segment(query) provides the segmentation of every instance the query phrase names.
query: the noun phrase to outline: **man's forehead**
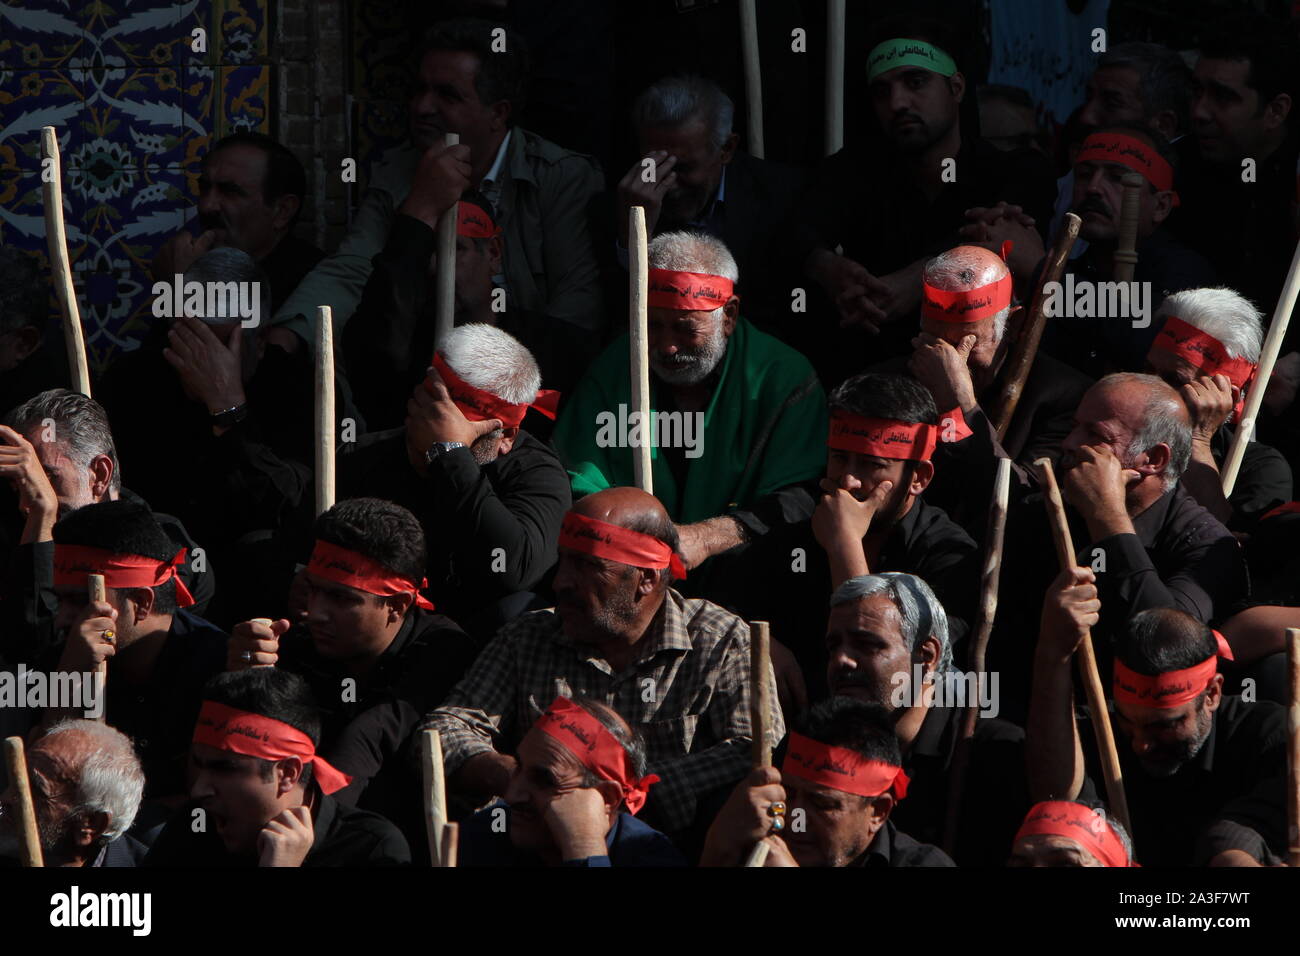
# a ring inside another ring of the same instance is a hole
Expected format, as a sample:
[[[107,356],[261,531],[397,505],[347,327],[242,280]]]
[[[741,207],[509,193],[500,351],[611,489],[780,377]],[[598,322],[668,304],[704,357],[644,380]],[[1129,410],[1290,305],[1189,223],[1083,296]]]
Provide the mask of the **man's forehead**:
[[[466,50],[429,50],[421,60],[420,71],[421,78],[427,82],[454,83],[458,80],[472,84],[476,77],[479,69],[479,58],[474,52]]]
[[[1042,833],[1025,836],[1019,841],[1021,849],[1034,853],[1068,854],[1082,858],[1086,858],[1092,856],[1076,841],[1061,834]]]
[[[1247,91],[1247,81],[1251,65],[1249,58],[1237,58],[1229,59],[1202,56],[1198,60],[1194,69],[1195,76],[1201,80],[1211,79],[1218,83],[1238,90],[1243,93]]]
[[[253,180],[259,183],[267,171],[267,154],[262,150],[252,145],[235,143],[222,149],[206,158],[202,171],[208,178],[215,180]]]
[[[1140,80],[1139,72],[1132,67],[1119,65],[1102,66],[1097,69],[1090,80],[1089,85],[1099,90],[1128,92],[1136,95]]]
[[[521,741],[518,750],[518,756],[522,767],[527,770],[537,768],[549,770],[560,779],[580,774],[583,768],[581,763],[569,750],[548,734],[533,726]]]
[[[897,608],[889,598],[883,594],[874,594],[841,604],[831,609],[832,626],[841,629],[867,631],[889,638],[902,640],[902,620]]]
[[[710,144],[710,130],[703,118],[696,116],[677,126],[653,126],[641,128],[639,132],[643,143],[648,149],[660,149],[675,153],[707,149]]]

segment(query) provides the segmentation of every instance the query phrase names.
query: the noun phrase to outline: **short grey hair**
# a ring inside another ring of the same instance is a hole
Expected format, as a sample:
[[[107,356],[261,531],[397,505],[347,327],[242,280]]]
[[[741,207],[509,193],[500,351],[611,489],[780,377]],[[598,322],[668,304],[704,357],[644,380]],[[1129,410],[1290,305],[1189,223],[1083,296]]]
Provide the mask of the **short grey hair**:
[[[943,606],[928,584],[917,576],[899,572],[884,572],[850,578],[837,588],[830,599],[830,607],[834,607],[882,594],[889,598],[897,609],[902,622],[902,635],[914,654],[924,641],[933,636],[939,640],[941,646],[935,674],[942,674],[952,669],[953,660],[947,618]]]
[[[1127,384],[1139,384],[1147,389],[1147,402],[1143,410],[1143,422],[1126,449],[1126,456],[1130,457],[1147,452],[1157,444],[1166,444],[1170,450],[1170,461],[1162,476],[1165,491],[1172,489],[1188,466],[1191,452],[1192,430],[1186,407],[1178,393],[1158,376],[1138,373],[1120,372],[1106,376],[1097,382],[1096,386],[1112,387]]]
[[[966,291],[998,281],[1001,277],[998,273],[1007,271],[1004,264],[1001,270],[993,261],[975,260],[967,248],[960,246],[940,253],[926,263],[923,272],[923,281],[943,291]],[[994,315],[993,331],[995,344],[1000,342],[1004,336],[1012,305]]]
[[[533,402],[541,385],[541,376],[537,363],[528,349],[510,334],[494,326],[482,322],[457,326],[450,331],[440,348],[445,361],[458,376],[470,385],[483,390],[510,404],[521,404]]]
[[[698,117],[709,131],[711,145],[715,151],[721,150],[733,128],[734,104],[724,91],[714,82],[698,75],[689,74],[666,77],[657,81],[641,93],[634,102],[632,109],[633,126],[637,129],[662,128],[679,129]]]
[[[269,289],[269,280],[256,261],[244,251],[233,247],[223,246],[212,249],[193,262],[183,277],[183,281],[220,284],[250,282],[258,290],[259,316],[269,316],[272,304]],[[196,317],[207,324],[224,325],[241,318],[226,295],[227,308],[224,315],[208,315],[206,311]]]
[[[739,284],[739,271],[735,260],[725,244],[720,239],[707,233],[685,230],[660,233],[647,246],[648,268],[700,273],[724,277],[734,284]],[[724,307],[720,306],[709,314],[715,320],[722,320]]]
[[[1181,55],[1168,47],[1149,42],[1129,41],[1112,47],[1098,59],[1097,68],[1131,68],[1139,75],[1139,96],[1144,112],[1144,119],[1149,120],[1158,113],[1168,110],[1174,114],[1178,132],[1185,132],[1190,126],[1192,75]]]
[[[1255,365],[1259,360],[1264,336],[1262,315],[1252,302],[1231,288],[1223,287],[1210,287],[1185,290],[1167,296],[1157,311],[1156,318],[1175,316],[1221,342],[1230,358],[1241,358]]]
[[[88,469],[92,460],[99,455],[107,456],[112,462],[113,470],[110,482],[110,492],[119,493],[121,487],[120,466],[107,415],[102,406],[88,396],[59,387],[40,393],[9,412],[5,424],[21,433],[26,433],[35,427],[39,429],[47,418],[53,422],[55,441],[64,448],[69,458],[78,465]]]
[[[129,738],[120,731],[99,721],[69,718],[58,721],[47,730],[41,739],[69,733],[90,737],[96,747],[81,764],[75,792],[73,816],[84,813],[105,813],[109,821],[100,839],[100,846],[117,838],[132,825],[143,797],[145,778],[140,761]]]

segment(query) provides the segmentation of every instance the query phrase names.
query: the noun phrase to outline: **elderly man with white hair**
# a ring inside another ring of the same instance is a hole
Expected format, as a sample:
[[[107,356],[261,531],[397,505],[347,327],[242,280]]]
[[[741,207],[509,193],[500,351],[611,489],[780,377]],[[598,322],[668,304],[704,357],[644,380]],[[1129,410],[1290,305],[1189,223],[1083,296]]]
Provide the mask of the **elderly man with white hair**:
[[[1191,415],[1193,430],[1190,462],[1181,482],[1189,493],[1221,521],[1236,530],[1249,530],[1261,515],[1292,499],[1292,470],[1284,456],[1271,447],[1252,441],[1248,443],[1231,499],[1224,499],[1219,468],[1232,442],[1247,389],[1263,385],[1255,380],[1264,335],[1259,310],[1248,300],[1230,288],[1198,288],[1177,292],[1165,299],[1156,315],[1162,326],[1147,356],[1147,369],[1178,390]]]
[[[765,531],[785,516],[789,502],[806,500],[796,486],[820,477],[824,464],[824,438],[828,425],[824,391],[806,358],[742,318],[735,286],[740,277],[734,260],[722,241],[698,232],[671,232],[658,235],[649,245],[649,360],[651,371],[651,419],[644,428],[631,413],[628,337],[622,335],[599,357],[567,402],[553,439],[569,472],[575,498],[613,486],[634,485],[633,458],[644,431],[651,432],[653,491],[678,527],[688,569]]]
[[[1005,855],[1005,849],[1029,805],[1023,766],[1023,731],[999,717],[1000,688],[996,673],[962,674],[954,669],[946,612],[930,586],[916,575],[888,572],[849,578],[832,595],[826,642],[828,651],[827,682],[832,696],[849,696],[890,709],[910,782],[908,799],[894,810],[897,826],[923,842],[942,843],[947,816],[951,773],[964,706],[979,707],[960,819],[960,838],[952,854],[960,864],[997,865]]]
[[[148,848],[127,834],[140,806],[146,779],[129,737],[100,721],[67,718],[52,725],[25,751],[44,865],[48,867],[136,867]],[[15,859],[19,856],[17,796],[12,780],[0,800],[0,858]]]
[[[1025,313],[1013,303],[1013,278],[1005,261],[997,254],[977,246],[963,244],[929,260],[924,267],[919,335],[912,340],[914,352],[909,360],[884,363],[880,371],[908,371],[932,393],[942,424],[950,418],[949,439],[940,443],[936,456],[936,479],[930,490],[930,498],[976,535],[983,532],[997,458],[1010,457],[1022,481],[1028,480],[1031,463],[1039,457],[1059,458],[1061,442],[1072,428],[1073,414],[1091,381],[1080,373],[1040,351],[1034,363],[1004,437],[999,441],[992,423],[1009,366],[1007,360]]]

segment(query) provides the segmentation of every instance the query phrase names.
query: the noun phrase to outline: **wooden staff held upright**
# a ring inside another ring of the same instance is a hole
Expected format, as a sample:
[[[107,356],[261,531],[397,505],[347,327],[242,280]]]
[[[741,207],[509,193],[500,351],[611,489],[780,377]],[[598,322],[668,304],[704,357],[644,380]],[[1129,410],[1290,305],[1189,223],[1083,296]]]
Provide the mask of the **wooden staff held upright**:
[[[648,248],[644,207],[633,205],[630,209],[628,246],[629,260],[629,330],[632,412],[640,426],[641,443],[633,447],[633,470],[636,487],[653,495],[651,436],[650,376],[648,346]]]
[[[316,367],[315,388],[316,406],[315,484],[317,517],[334,505],[335,498],[335,417],[334,358],[332,328],[332,309],[328,306],[320,306],[317,310],[315,345]]]
[[[107,603],[105,579],[102,574],[88,574],[88,588],[89,598],[92,603],[98,602]],[[101,696],[102,703],[106,706],[106,701],[107,661],[101,661],[97,667],[98,681],[98,692]],[[101,715],[99,720],[106,720],[104,714],[106,707],[101,705],[100,709]]]
[[[750,707],[752,742],[752,760],[754,769],[770,766],[772,762],[772,730],[770,717],[772,701],[771,687],[768,677],[771,672],[770,639],[769,622],[755,621],[750,623],[751,649],[751,680]],[[764,841],[758,841],[745,862],[745,867],[763,867],[770,850],[769,845]]]
[[[740,0],[740,15],[747,114],[747,132],[748,152],[759,159],[764,157],[764,146],[762,104],[762,84],[758,40],[756,12],[756,0]]]
[[[420,751],[422,768],[426,831],[432,867],[446,866],[444,853],[447,838],[445,832],[448,825],[446,804],[445,769],[439,732],[435,729],[427,729],[422,732],[423,744]]]
[[[1259,366],[1248,390],[1242,416],[1222,468],[1222,485],[1225,498],[1232,493],[1247,445],[1251,439],[1269,379],[1279,355],[1300,288],[1300,243],[1297,244],[1282,293],[1277,302],[1261,354]]]
[[[1030,308],[1012,352],[1007,361],[1008,371],[1000,392],[994,424],[998,439],[1004,438],[1033,365],[1046,322],[1047,284],[1059,282],[1069,253],[1076,241],[1081,224],[1080,216],[1069,212],[1047,257]]]
[[[74,390],[90,397],[90,379],[81,323],[67,246],[62,201],[60,152],[55,127],[47,126],[42,129],[43,179],[43,195],[46,231],[53,282],[62,313],[66,344]]]
[[[1138,258],[1136,250],[1137,235],[1141,201],[1141,192],[1147,181],[1137,172],[1128,172],[1122,177],[1123,191],[1120,220],[1118,230],[1117,248],[1114,254],[1114,280],[1118,282],[1132,282]]]
[[[437,249],[437,260],[435,294],[435,349],[439,349],[454,326],[454,303],[457,227],[459,202],[455,202],[443,215],[438,222],[436,235]],[[459,134],[449,132],[444,135],[444,144],[448,147],[459,145]]]
[[[44,867],[43,858],[25,755],[23,739],[17,735],[4,740],[8,773],[17,794],[19,818],[16,822],[19,840],[22,865],[26,867]]]
[[[1134,837],[1123,787],[1122,772],[1104,691],[1097,665],[1090,634],[1086,634],[1079,643],[1077,657],[1087,698],[1104,776],[1109,808],[1134,840]],[[1039,469],[1041,485],[1045,493],[1045,502],[1060,565],[1063,570],[1073,569],[1078,563],[1062,499],[1050,459],[1040,458],[1033,463]]]
[[[1289,687],[1288,728],[1288,783],[1287,800],[1288,822],[1288,857],[1290,867],[1300,867],[1300,628],[1287,628],[1286,635]]]
[[[828,38],[825,97],[826,107],[826,127],[824,145],[824,154],[829,156],[842,149],[844,136],[844,79],[845,57],[845,27],[846,5],[845,0],[827,0],[827,32]]]

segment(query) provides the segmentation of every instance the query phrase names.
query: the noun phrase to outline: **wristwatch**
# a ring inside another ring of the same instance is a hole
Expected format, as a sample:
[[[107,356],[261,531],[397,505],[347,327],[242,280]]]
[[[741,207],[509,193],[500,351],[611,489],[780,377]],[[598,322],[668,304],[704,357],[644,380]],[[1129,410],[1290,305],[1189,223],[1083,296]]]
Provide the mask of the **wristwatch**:
[[[246,402],[210,415],[211,424],[215,427],[226,428],[243,421],[248,416],[248,407]]]
[[[450,441],[452,442],[434,442],[426,452],[426,463],[431,465],[435,459],[452,450],[467,447],[463,442]]]

